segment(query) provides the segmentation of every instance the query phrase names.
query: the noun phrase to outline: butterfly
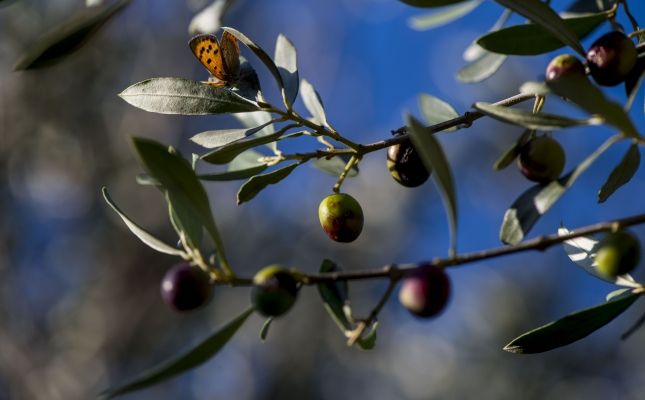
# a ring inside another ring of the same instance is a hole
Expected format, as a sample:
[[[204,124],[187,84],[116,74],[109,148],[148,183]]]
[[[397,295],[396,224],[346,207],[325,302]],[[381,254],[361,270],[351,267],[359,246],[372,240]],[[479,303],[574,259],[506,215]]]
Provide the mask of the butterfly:
[[[237,40],[233,35],[225,31],[219,42],[215,35],[207,34],[201,34],[194,37],[189,41],[189,46],[195,56],[208,71],[212,75],[209,79],[208,84],[218,87],[229,86],[239,79],[240,71],[240,52]]]

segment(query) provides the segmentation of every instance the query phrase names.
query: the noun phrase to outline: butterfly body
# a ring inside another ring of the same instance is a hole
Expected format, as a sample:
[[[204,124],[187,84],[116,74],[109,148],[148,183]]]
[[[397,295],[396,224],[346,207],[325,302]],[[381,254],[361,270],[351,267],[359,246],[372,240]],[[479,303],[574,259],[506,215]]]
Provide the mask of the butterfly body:
[[[240,75],[239,46],[235,37],[228,32],[224,32],[220,42],[215,35],[207,34],[198,35],[192,38],[189,43],[191,50],[195,56],[211,75],[209,79],[208,84],[219,87],[226,86],[230,86],[238,80]]]

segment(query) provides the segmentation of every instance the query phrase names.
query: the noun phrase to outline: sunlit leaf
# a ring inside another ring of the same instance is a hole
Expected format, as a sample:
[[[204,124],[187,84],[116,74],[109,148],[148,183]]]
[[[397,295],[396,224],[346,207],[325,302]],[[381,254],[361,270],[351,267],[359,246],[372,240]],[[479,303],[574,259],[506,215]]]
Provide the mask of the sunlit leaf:
[[[273,76],[280,90],[284,90],[284,83],[281,75],[277,67],[274,62],[268,54],[259,46],[245,35],[233,28],[227,27],[223,27],[222,29],[230,33],[234,36],[247,47],[262,61],[269,71]]]
[[[270,113],[263,111],[257,111],[253,112],[248,112],[231,114],[247,128],[251,129],[258,126],[262,125],[272,120],[272,117]],[[273,124],[269,124],[263,129],[256,133],[256,136],[263,136],[268,135],[275,132],[275,128]],[[272,142],[265,145],[268,147],[275,153],[277,153],[277,142]]]
[[[229,88],[217,88],[205,83],[181,78],[153,78],[136,83],[126,89],[118,95],[131,105],[146,111],[167,114],[197,115],[218,114],[254,111],[258,109],[257,104],[237,94]]]
[[[293,44],[284,35],[280,34],[277,39],[274,58],[276,66],[282,78],[284,84],[282,92],[283,99],[286,105],[289,107],[293,104],[297,97],[299,86],[299,76],[297,68],[297,53]]]
[[[202,33],[214,34],[220,29],[223,17],[233,2],[235,0],[214,0],[212,3],[203,9],[193,17],[189,25],[188,30],[191,35],[194,35]]]
[[[573,313],[561,319],[537,328],[518,337],[504,347],[505,351],[521,354],[531,354],[545,352],[577,341],[589,335],[611,321],[630,307],[640,295],[632,293],[631,295],[609,301],[600,305]]]
[[[457,205],[453,174],[441,146],[435,137],[427,132],[422,124],[412,116],[408,116],[406,122],[413,145],[420,155],[424,165],[433,172],[432,174],[441,194],[446,210],[450,228],[451,235],[450,246],[450,253],[452,257],[456,252],[457,212]]]
[[[509,55],[534,55],[546,53],[562,47],[566,44],[554,37],[544,28],[536,24],[530,23],[521,25],[512,26],[485,34],[478,39],[477,43],[487,50],[492,52]],[[607,13],[599,13],[580,17],[564,19],[565,25],[581,39],[585,37],[589,34],[603,22],[607,20]]]
[[[239,140],[217,148],[209,153],[203,155],[200,159],[213,164],[225,164],[230,162],[241,153],[251,148],[278,140],[285,132],[290,127],[286,127],[267,136],[254,137],[249,139]]]
[[[159,251],[159,252],[172,255],[183,256],[184,252],[165,243],[160,240],[141,227],[133,221],[124,213],[123,213],[113,201],[109,195],[107,188],[103,187],[102,192],[104,198],[107,203],[121,218],[129,229],[134,234],[144,243],[155,250]]]
[[[608,99],[599,88],[593,84],[584,76],[577,74],[571,74],[559,79],[548,82],[547,84],[552,91],[559,95],[567,98],[581,108],[589,113],[601,116],[608,124],[612,125],[625,135],[633,137],[639,137],[639,133],[631,120],[625,111],[619,104]]]
[[[424,93],[419,96],[419,107],[428,125],[433,125],[459,117],[459,115],[451,105],[444,101],[436,97]],[[444,132],[454,131],[458,128],[454,127],[443,131]]]
[[[318,93],[315,89],[307,80],[303,79],[300,86],[300,91],[301,97],[307,109],[315,119],[317,123],[329,127],[326,116],[323,104],[321,99]]]
[[[577,265],[590,274],[600,279],[613,284],[634,288],[639,286],[630,274],[626,274],[613,278],[607,277],[606,275],[599,272],[595,261],[597,250],[597,246],[599,242],[597,235],[591,236],[580,236],[564,241],[562,245],[569,258]],[[557,232],[561,236],[571,232],[564,227],[560,227]]]
[[[25,51],[14,66],[14,70],[23,70],[40,68],[52,65],[62,60],[84,45],[107,22],[126,6],[130,3],[130,0],[119,0],[108,4],[92,7],[84,8],[67,20],[38,38],[36,44]]]
[[[108,398],[113,398],[120,395],[154,385],[200,365],[207,361],[217,354],[234,335],[247,319],[253,312],[253,308],[250,308],[206,339],[182,354],[163,363],[143,373],[132,380],[120,385],[115,386],[103,392],[102,395]]]
[[[254,176],[241,186],[237,195],[237,203],[238,205],[253,199],[257,194],[268,186],[279,182],[288,176],[296,167],[300,165],[298,162],[266,174],[258,175]]]
[[[630,147],[620,162],[612,171],[606,182],[603,185],[598,194],[598,202],[603,203],[619,188],[629,182],[639,168],[640,162],[640,152],[638,144],[633,143]]]
[[[535,185],[520,195],[506,212],[500,230],[500,240],[505,243],[513,245],[521,242],[540,217],[546,213],[587,168],[603,153],[612,145],[621,139],[620,136],[612,136],[595,151],[578,165],[573,171],[560,178],[545,185]]]
[[[531,129],[536,129],[549,131],[563,128],[588,125],[597,124],[602,122],[597,119],[587,119],[581,120],[545,113],[539,113],[535,114],[529,110],[505,107],[481,102],[476,102],[474,108],[491,117],[501,121]]]
[[[272,120],[262,125],[249,129],[229,129],[208,131],[197,134],[190,138],[191,141],[203,147],[211,149],[226,145],[230,143],[247,137],[253,135],[272,123]]]
[[[523,94],[529,94],[542,96],[546,96],[551,92],[548,86],[544,82],[527,81],[520,86],[519,92]]]
[[[482,56],[463,67],[458,71],[456,76],[459,81],[467,83],[475,83],[480,82],[492,76],[499,69],[508,56],[484,51]]]
[[[577,34],[570,29],[558,14],[548,5],[538,0],[496,0],[498,3],[527,18],[536,24],[541,26],[555,38],[567,45],[583,56],[585,55],[584,49],[578,40]]]
[[[438,27],[447,24],[468,14],[481,4],[484,0],[471,0],[452,6],[446,7],[428,14],[420,15],[412,17],[408,20],[408,24],[412,29],[421,30],[426,30]]]

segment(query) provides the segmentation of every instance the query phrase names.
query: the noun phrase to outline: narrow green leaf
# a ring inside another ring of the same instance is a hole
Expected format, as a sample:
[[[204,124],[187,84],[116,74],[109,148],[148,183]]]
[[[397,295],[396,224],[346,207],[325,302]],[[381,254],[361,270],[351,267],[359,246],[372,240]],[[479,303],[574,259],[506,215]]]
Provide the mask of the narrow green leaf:
[[[108,398],[112,398],[130,392],[151,386],[198,366],[204,363],[217,354],[234,335],[247,319],[254,312],[253,308],[250,308],[209,337],[186,352],[155,367],[150,370],[143,373],[129,382],[113,387],[103,392],[102,395]]]
[[[347,163],[351,157],[347,155],[342,155],[340,156],[335,156],[328,159],[324,158],[315,159],[312,164],[316,168],[333,176],[338,177],[344,170]],[[347,175],[349,177],[354,177],[359,174],[359,169],[357,165],[354,165],[350,170]]]
[[[284,84],[282,91],[283,100],[288,107],[291,107],[295,101],[298,93],[299,85],[299,76],[297,68],[297,52],[292,42],[282,34],[280,34],[277,39],[274,60],[281,77]]]
[[[496,0],[498,3],[527,18],[536,24],[542,27],[553,36],[565,44],[569,46],[578,53],[584,57],[585,53],[584,49],[578,40],[577,35],[569,28],[558,14],[548,5],[538,0]]]
[[[581,120],[545,113],[534,114],[533,111],[493,105],[481,102],[476,102],[474,108],[483,113],[491,117],[504,122],[525,127],[529,129],[550,131],[570,127],[598,124],[602,122],[597,119],[589,119]]]
[[[121,218],[129,229],[134,234],[144,243],[155,250],[167,254],[180,256],[184,256],[184,252],[165,243],[152,235],[133,221],[124,213],[117,206],[110,197],[106,187],[102,187],[102,193],[106,202]]]
[[[403,3],[417,7],[425,7],[423,8],[438,7],[458,3],[465,1],[466,0],[399,0]]]
[[[428,125],[433,125],[459,117],[459,115],[451,105],[444,101],[434,96],[424,93],[419,96],[419,107]],[[448,132],[458,130],[454,127],[443,131]]]
[[[566,14],[575,13],[582,14],[593,13],[608,10],[612,5],[612,0],[575,0],[567,9]]]
[[[133,84],[118,95],[131,105],[146,111],[165,114],[197,115],[220,114],[253,111],[258,109],[257,104],[237,94],[229,88],[217,88],[205,83],[181,78],[152,78]]]
[[[477,44],[491,52],[509,55],[536,55],[546,53],[563,47],[564,43],[551,35],[547,30],[540,25],[531,23],[527,24],[511,26],[497,31],[488,33],[482,36],[477,40]],[[608,13],[600,13],[573,18],[563,19],[565,24],[577,37],[581,39],[585,37],[595,30],[601,23],[607,20]]]
[[[504,169],[512,163],[519,155],[522,146],[528,141],[531,136],[532,130],[526,129],[513,144],[511,147],[509,147],[495,163],[493,167],[495,171],[499,171]]]
[[[372,326],[370,332],[365,336],[358,340],[357,343],[360,349],[367,351],[371,350],[375,347],[377,336],[377,332],[378,322],[375,322]]]
[[[269,135],[251,138],[252,139],[239,140],[217,148],[214,150],[201,156],[201,159],[212,164],[225,164],[231,162],[236,157],[243,152],[254,147],[264,144],[276,141],[289,129],[294,126],[288,126],[280,130]]]
[[[480,58],[488,52],[480,46],[475,42],[472,42],[464,51],[462,56],[465,61],[471,62],[476,60]],[[495,23],[487,32],[492,32],[501,29],[506,23],[512,14],[511,10],[505,9],[498,18]]]
[[[281,91],[284,90],[284,83],[281,75],[277,67],[274,62],[268,54],[259,46],[246,36],[240,32],[233,28],[229,27],[223,27],[222,29],[228,32],[234,36],[254,53],[265,65],[269,71],[273,76],[277,84]]]
[[[468,14],[480,5],[484,0],[471,0],[452,6],[446,7],[434,12],[427,14],[412,17],[408,20],[408,24],[412,29],[419,30],[426,30],[438,27],[447,24]]]
[[[272,120],[272,117],[270,113],[263,111],[256,111],[254,112],[236,113],[232,115],[242,123],[245,127],[250,129],[263,124]],[[256,136],[263,136],[268,135],[275,132],[275,128],[273,124],[269,124],[263,129],[256,133]],[[278,151],[277,142],[272,142],[265,145],[269,147],[276,155]]]
[[[349,307],[348,290],[348,286],[346,281],[332,282],[318,283],[317,287],[325,308],[329,314],[343,333],[352,329],[352,325],[348,319],[345,311],[345,307]],[[320,272],[323,273],[341,271],[337,264],[326,258],[321,265]]]
[[[325,126],[329,128],[330,127],[327,121],[325,112],[323,104],[321,99],[318,93],[312,85],[307,80],[303,79],[300,86],[300,91],[301,97],[307,109],[315,119],[317,123]]]
[[[120,0],[109,4],[83,9],[69,19],[38,38],[37,43],[25,51],[14,66],[14,70],[23,70],[41,68],[55,64],[74,52],[87,43],[102,26],[129,4],[131,0]]]
[[[269,121],[264,124],[250,129],[233,129],[215,130],[202,132],[191,137],[190,140],[199,145],[206,148],[211,149],[223,146],[255,134],[269,125],[273,123],[273,121]]]
[[[613,284],[634,288],[639,287],[639,285],[630,274],[625,274],[614,278],[610,278],[599,272],[595,261],[597,250],[597,246],[599,242],[597,235],[591,236],[580,236],[563,242],[562,246],[570,259],[572,261],[586,272],[597,278]],[[564,227],[560,227],[557,232],[561,236],[569,233],[570,231]]]
[[[289,175],[296,167],[300,165],[298,162],[266,174],[258,175],[254,176],[242,185],[237,195],[237,204],[239,205],[252,199],[261,191],[269,185],[278,183]]]
[[[165,198],[168,205],[168,211],[170,220],[178,235],[183,235],[191,247],[196,248],[200,248],[202,244],[203,232],[203,224],[199,215],[192,210],[190,204],[185,201],[182,197],[172,192],[166,191]]]
[[[601,203],[605,202],[617,189],[629,182],[639,168],[640,162],[640,153],[638,144],[633,143],[630,147],[620,162],[612,171],[607,180],[599,191],[598,196],[598,202]]]
[[[484,52],[482,56],[463,67],[458,71],[456,76],[459,81],[466,83],[475,83],[480,82],[490,77],[497,72],[508,56],[488,52]]]
[[[608,302],[627,293],[631,291],[631,289],[627,288],[622,288],[613,291],[607,294],[606,298],[606,302]]]
[[[442,197],[446,210],[451,232],[450,251],[451,256],[456,254],[457,214],[457,206],[456,195],[453,176],[450,166],[445,156],[440,144],[433,135],[429,134],[425,129],[423,125],[412,116],[407,116],[406,125],[408,126],[412,143],[419,153],[424,164],[429,170],[433,171],[433,176]]]
[[[516,338],[504,347],[504,351],[520,354],[531,354],[544,352],[573,343],[589,335],[611,321],[630,307],[640,295],[632,293],[631,295],[616,299],[597,306],[582,310],[528,332]]]
[[[271,325],[273,321],[273,317],[268,317],[265,321],[260,331],[260,332],[259,336],[261,341],[264,342],[266,339]]]
[[[223,257],[223,246],[213,218],[207,194],[188,162],[175,152],[169,152],[167,148],[159,143],[148,139],[133,137],[132,141],[140,159],[150,175],[157,179],[167,191],[167,199],[173,210],[180,226],[186,228],[194,226],[196,221],[208,231],[212,239],[220,257]],[[193,232],[192,243],[198,247],[200,236],[192,228],[187,234]],[[228,265],[226,261],[221,259],[224,265]]]
[[[258,166],[240,170],[227,171],[219,173],[202,174],[198,176],[200,180],[213,181],[228,181],[246,179],[258,175],[264,171],[269,167],[266,165],[258,165]]]
[[[559,95],[569,99],[580,108],[592,114],[597,114],[603,118],[607,124],[612,125],[625,135],[632,137],[639,137],[639,133],[627,114],[619,104],[606,98],[602,91],[588,80],[586,76],[574,75],[569,75],[563,78],[546,83],[552,91]]]
[[[535,185],[520,195],[506,212],[500,230],[500,240],[504,243],[514,245],[522,241],[526,235],[542,215],[544,215],[588,167],[603,153],[612,145],[622,138],[617,135],[610,138],[589,156],[578,165],[573,171],[557,180],[551,182],[545,185]]]

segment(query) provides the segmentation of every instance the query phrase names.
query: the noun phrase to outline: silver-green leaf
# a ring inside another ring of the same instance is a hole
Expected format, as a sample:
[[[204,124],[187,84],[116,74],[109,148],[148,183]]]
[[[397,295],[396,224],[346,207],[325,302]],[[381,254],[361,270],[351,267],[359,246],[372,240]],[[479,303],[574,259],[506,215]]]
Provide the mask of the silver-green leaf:
[[[593,307],[576,312],[558,320],[537,328],[518,337],[504,347],[504,351],[520,354],[531,354],[544,352],[573,343],[587,336],[608,323],[625,311],[639,298],[640,294],[633,294],[621,297]]]
[[[253,312],[253,308],[250,308],[213,334],[187,351],[147,371],[130,381],[113,387],[104,391],[102,395],[109,399],[130,392],[142,389],[154,385],[198,366],[215,356],[234,335]]]
[[[133,84],[118,95],[131,105],[146,111],[164,114],[199,115],[218,114],[254,111],[258,110],[258,105],[254,102],[239,95],[234,91],[228,88],[217,88],[205,83],[182,78],[152,78]]]
[[[121,218],[132,233],[136,236],[144,243],[155,250],[163,253],[182,257],[186,254],[182,250],[175,248],[165,243],[151,234],[133,221],[124,213],[123,213],[113,201],[109,195],[107,188],[103,187],[101,191],[106,202]]]
[[[451,105],[444,101],[434,96],[424,93],[419,96],[419,107],[428,125],[433,125],[459,117],[459,115]],[[446,132],[454,131],[458,128],[454,127],[443,131]]]
[[[526,110],[506,107],[480,102],[476,102],[474,108],[487,115],[500,121],[524,127],[530,129],[550,131],[570,127],[600,124],[602,120],[594,118],[580,120],[546,113],[540,113],[534,114],[531,110]]]
[[[408,24],[412,29],[419,30],[426,30],[438,27],[447,24],[464,16],[471,12],[481,4],[484,0],[469,0],[471,1],[466,1],[461,4],[455,4],[430,13],[412,17],[408,20]]]
[[[440,144],[434,136],[428,132],[422,124],[412,116],[408,116],[406,121],[412,142],[415,148],[419,153],[423,163],[429,170],[433,171],[432,175],[442,196],[448,219],[450,228],[450,256],[456,255],[457,215],[457,205],[456,194],[453,175],[449,164],[442,149]]]
[[[299,76],[297,66],[297,53],[294,44],[282,34],[280,34],[277,39],[274,58],[276,66],[282,78],[283,84],[282,92],[283,100],[289,109],[292,106],[296,99],[299,87]]]
[[[254,176],[241,186],[237,195],[237,204],[239,205],[252,199],[261,191],[269,185],[278,183],[289,175],[296,167],[300,165],[298,162],[266,174],[258,175]]]
[[[615,191],[630,181],[638,169],[640,164],[640,152],[638,144],[634,143],[629,148],[620,162],[613,170],[599,191],[598,196],[598,202],[601,203],[605,202]]]

